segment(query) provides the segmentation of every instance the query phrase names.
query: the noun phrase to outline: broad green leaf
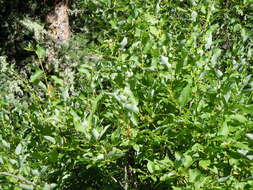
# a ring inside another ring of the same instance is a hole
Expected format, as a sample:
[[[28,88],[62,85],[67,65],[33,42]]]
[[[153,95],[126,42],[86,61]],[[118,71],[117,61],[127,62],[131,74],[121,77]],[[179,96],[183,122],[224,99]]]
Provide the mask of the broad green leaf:
[[[236,106],[245,112],[251,114],[253,114],[253,105],[249,105],[241,106],[243,105],[238,105]]]
[[[205,47],[206,51],[208,48],[209,50],[212,44],[212,32],[210,31],[208,31],[205,38],[206,44],[205,43]]]
[[[43,75],[43,71],[41,70],[37,70],[30,78],[30,82],[34,82],[40,79]]]
[[[155,165],[152,161],[148,161],[147,167],[149,172],[152,173],[154,173],[155,169]]]
[[[236,115],[232,115],[231,114],[230,119],[240,121],[238,122],[244,123],[248,121],[246,117],[242,115],[238,114],[234,114]]]
[[[100,139],[102,137],[110,126],[109,125],[105,127],[104,128],[100,133]]]
[[[247,137],[251,140],[253,140],[253,134],[249,133],[245,135],[247,136],[245,137]]]
[[[19,143],[16,148],[15,150],[15,154],[18,155],[22,152],[22,148],[23,148],[21,143]]]
[[[35,51],[37,56],[38,56],[39,59],[41,59],[45,57],[46,56],[46,52],[45,48],[41,46],[38,44],[36,46],[36,51]]]
[[[198,14],[196,11],[192,11],[191,15],[191,19],[194,23],[196,21]]]
[[[45,139],[54,144],[56,144],[56,142],[54,138],[50,136],[44,136]]]
[[[172,171],[174,172],[171,172],[167,173],[160,177],[161,182],[162,181],[166,181],[169,180],[176,175],[176,172]]]
[[[193,162],[193,160],[191,156],[187,155],[184,156],[184,160],[183,164],[185,168],[186,168],[190,167]]]
[[[236,151],[244,156],[246,156],[249,151],[247,150],[239,149]]]
[[[223,74],[219,69],[215,69],[215,73],[217,77],[217,78],[221,78]]]
[[[200,171],[196,169],[190,169],[189,172],[189,180],[192,184],[193,183],[198,179],[196,178],[200,175]]]
[[[160,32],[158,28],[154,26],[150,26],[149,29],[150,29],[150,33],[151,33],[157,37],[159,37],[159,34]]]
[[[54,80],[55,84],[57,84],[61,86],[64,86],[64,84],[63,80],[59,78],[56,76],[54,76],[50,77]]]
[[[216,48],[214,51],[214,52],[211,59],[211,64],[214,68],[215,65],[217,65],[218,59],[220,56],[222,51],[220,50],[222,49]],[[221,75],[223,74],[218,72],[222,72],[221,71],[217,69],[215,70],[217,77],[223,76]]]
[[[173,65],[169,64],[168,57],[162,55],[160,59],[160,64],[165,65],[169,68],[171,68],[171,66]]]
[[[19,188],[20,187],[24,190],[33,190],[34,189],[33,185],[23,184],[19,184]]]
[[[92,131],[92,133],[96,140],[98,140],[100,137],[99,132],[94,128]]]
[[[192,87],[191,83],[188,83],[186,87],[185,86],[181,93],[178,100],[180,105],[183,106],[185,105],[191,100],[192,96]]]
[[[241,35],[244,43],[249,37],[249,35],[245,28],[242,28],[241,31]]]
[[[2,142],[3,147],[10,149],[10,143],[9,143],[3,139],[1,140]]]
[[[233,146],[243,150],[247,150],[251,151],[251,149],[248,145],[238,141],[237,141],[232,144]]]
[[[124,37],[120,44],[121,48],[123,48],[127,45],[128,41],[127,37]]]
[[[45,184],[42,190],[51,190],[55,189],[56,186],[57,188],[57,184],[51,183],[53,184]]]
[[[104,154],[99,154],[97,157],[98,160],[103,160],[105,158]]]
[[[229,132],[229,125],[228,127],[226,120],[222,125],[219,130],[218,135],[227,136],[228,136]]]
[[[201,160],[199,163],[200,166],[205,169],[209,169],[208,168],[211,163],[211,161],[209,160]]]
[[[138,113],[139,111],[138,107],[136,106],[138,105],[132,104],[124,104],[123,106],[129,110],[135,113]]]
[[[226,181],[231,177],[229,176],[225,176],[227,177],[223,177],[217,180],[219,181],[216,182],[221,183],[222,183]]]
[[[75,129],[80,132],[85,133],[87,132],[86,126],[85,126],[78,122],[76,122],[75,125]]]
[[[253,155],[246,155],[247,158],[252,161],[253,159]]]
[[[231,91],[230,90],[226,92],[223,96],[226,102],[227,104],[231,96]]]

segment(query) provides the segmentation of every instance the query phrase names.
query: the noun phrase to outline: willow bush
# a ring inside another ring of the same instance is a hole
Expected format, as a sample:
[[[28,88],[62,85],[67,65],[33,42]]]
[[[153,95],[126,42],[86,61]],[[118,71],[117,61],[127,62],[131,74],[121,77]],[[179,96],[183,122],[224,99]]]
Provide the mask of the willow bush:
[[[30,16],[32,26],[42,26],[28,30],[26,19],[21,28],[30,38],[23,41],[22,51],[29,52],[21,64],[12,60],[9,54],[3,54],[0,58],[1,68],[0,79],[0,118],[2,129],[0,135],[0,187],[5,190],[34,189],[74,189],[126,189],[171,189],[175,190],[184,189],[229,189],[253,189],[252,171],[253,149],[252,93],[253,89],[252,70],[252,17],[250,13],[253,9],[251,0],[214,0],[160,1],[80,0],[72,3],[69,12],[72,31],[72,38],[69,45],[64,45],[59,51],[54,64],[48,65],[47,60],[48,44],[46,40],[36,38],[36,34],[41,34],[43,25],[39,18]]]

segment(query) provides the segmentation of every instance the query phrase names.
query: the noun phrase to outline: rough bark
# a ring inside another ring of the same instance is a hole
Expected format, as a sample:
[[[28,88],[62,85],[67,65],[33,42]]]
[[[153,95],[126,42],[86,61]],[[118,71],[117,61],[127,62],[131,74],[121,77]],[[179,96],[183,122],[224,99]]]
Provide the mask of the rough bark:
[[[59,49],[60,45],[68,45],[70,38],[71,33],[70,32],[69,20],[68,11],[68,0],[49,0],[45,2],[47,2],[51,8],[51,11],[46,15],[47,31],[48,36],[51,40],[48,41],[47,54],[47,60],[46,69],[50,72],[52,68],[56,66]]]
[[[70,30],[68,12],[68,0],[60,0],[56,1],[55,1],[53,5],[52,10],[47,14],[46,21],[48,25],[48,33],[51,38],[56,42],[60,44],[68,44],[68,42],[70,38]]]

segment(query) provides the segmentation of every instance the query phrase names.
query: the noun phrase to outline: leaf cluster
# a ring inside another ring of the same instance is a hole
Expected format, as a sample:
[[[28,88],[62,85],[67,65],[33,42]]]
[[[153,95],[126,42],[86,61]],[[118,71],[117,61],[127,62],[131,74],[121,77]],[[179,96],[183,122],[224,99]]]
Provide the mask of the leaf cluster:
[[[171,1],[103,0],[98,1],[80,0],[72,4],[70,13],[72,18],[73,38],[69,46],[62,47],[55,64],[48,66],[46,58],[47,47],[44,42],[31,35],[35,42],[26,46],[25,50],[34,53],[25,71],[8,63],[6,56],[0,56],[0,121],[2,128],[0,135],[0,172],[6,172],[14,175],[0,175],[0,188],[5,189],[131,189],[253,189],[252,171],[253,149],[252,151],[253,127],[252,115],[253,111],[252,98],[253,85],[252,74],[252,17],[250,13],[252,6],[252,0],[236,1],[208,0]]]

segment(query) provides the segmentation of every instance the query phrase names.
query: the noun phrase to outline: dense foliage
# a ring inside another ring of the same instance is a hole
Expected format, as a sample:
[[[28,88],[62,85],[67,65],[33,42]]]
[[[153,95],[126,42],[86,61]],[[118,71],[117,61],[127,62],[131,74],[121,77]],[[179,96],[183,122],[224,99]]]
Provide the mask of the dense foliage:
[[[29,1],[23,6],[0,0],[1,13],[0,82],[0,189],[6,190],[33,189],[49,190],[54,189],[141,189],[207,189],[253,189],[253,102],[252,98],[253,86],[252,72],[253,32],[252,0],[158,0],[154,1],[130,0],[79,0],[72,3],[69,10],[72,32],[72,39],[69,45],[59,49],[54,64],[49,64],[46,57],[51,45],[44,36],[43,16],[48,9],[41,1]],[[8,6],[13,8],[8,13]]]

